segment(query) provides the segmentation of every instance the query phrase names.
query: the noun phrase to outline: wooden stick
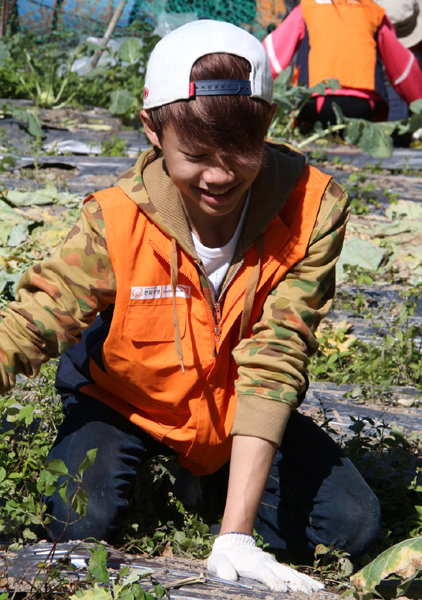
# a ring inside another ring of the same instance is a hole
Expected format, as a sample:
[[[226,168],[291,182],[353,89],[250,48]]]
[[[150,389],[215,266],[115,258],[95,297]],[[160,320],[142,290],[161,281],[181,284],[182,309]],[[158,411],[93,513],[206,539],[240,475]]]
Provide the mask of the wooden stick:
[[[105,34],[101,41],[100,46],[95,53],[92,60],[90,64],[90,69],[95,67],[111,36],[122,13],[126,4],[126,0],[121,0],[111,19]]]
[[[5,36],[7,27],[8,16],[9,10],[9,0],[3,0],[2,4],[1,19],[0,34],[0,38]]]

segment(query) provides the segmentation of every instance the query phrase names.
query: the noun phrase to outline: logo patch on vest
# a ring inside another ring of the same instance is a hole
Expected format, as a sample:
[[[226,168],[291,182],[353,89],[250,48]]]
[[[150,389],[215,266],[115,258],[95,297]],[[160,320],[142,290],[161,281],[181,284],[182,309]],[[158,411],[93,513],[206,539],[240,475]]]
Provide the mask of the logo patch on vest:
[[[132,286],[130,298],[132,300],[145,300],[165,298],[171,298],[173,294],[171,285],[159,285],[157,286]],[[176,297],[190,298],[191,294],[191,286],[177,285],[176,288]]]

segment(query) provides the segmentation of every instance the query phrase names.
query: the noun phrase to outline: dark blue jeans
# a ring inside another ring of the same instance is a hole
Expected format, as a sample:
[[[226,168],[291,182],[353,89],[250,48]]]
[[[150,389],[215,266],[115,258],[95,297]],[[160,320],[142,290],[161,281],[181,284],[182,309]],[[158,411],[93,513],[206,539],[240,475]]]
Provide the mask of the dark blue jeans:
[[[317,544],[333,545],[356,556],[366,551],[380,534],[380,507],[377,499],[358,471],[333,440],[309,418],[295,411],[289,421],[281,447],[277,450],[258,515],[255,527],[273,551],[284,550],[302,555],[311,554]],[[111,542],[120,531],[125,518],[129,495],[141,462],[150,456],[172,452],[103,404],[79,393],[79,396],[66,396],[63,402],[65,417],[48,459],[58,458],[64,461],[70,472],[75,473],[89,448],[98,448],[96,462],[83,475],[83,486],[88,492],[87,515],[77,521],[77,515],[71,515],[74,522],[63,531],[63,524],[68,518],[68,507],[56,492],[47,502],[47,511],[55,517],[49,527],[54,537],[62,541],[92,537]],[[197,478],[181,467],[173,488],[180,499],[192,505],[202,495],[202,505],[213,505],[215,512],[223,511],[228,477],[228,464],[213,475]]]

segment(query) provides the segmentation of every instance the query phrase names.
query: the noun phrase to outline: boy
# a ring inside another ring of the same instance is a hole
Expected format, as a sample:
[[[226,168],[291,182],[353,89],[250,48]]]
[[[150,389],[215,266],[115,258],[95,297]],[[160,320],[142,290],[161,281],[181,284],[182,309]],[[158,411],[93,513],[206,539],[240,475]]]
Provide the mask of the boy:
[[[121,524],[131,483],[145,454],[175,453],[180,464],[179,490],[226,502],[221,527],[208,562],[209,571],[232,581],[240,574],[260,580],[274,590],[317,591],[322,585],[286,566],[254,545],[253,526],[273,550],[312,551],[318,543],[331,544],[356,556],[371,544],[379,531],[379,504],[354,467],[329,437],[309,419],[295,411],[307,388],[306,365],[317,345],[313,331],[331,306],[334,290],[334,266],[341,249],[348,208],[345,192],[330,177],[304,164],[303,156],[282,146],[266,144],[264,139],[276,106],[272,106],[272,77],[263,46],[250,34],[228,23],[200,20],[177,29],[157,43],[148,63],[141,119],[152,146],[115,186],[87,198],[79,221],[52,258],[26,272],[20,283],[17,302],[9,304],[0,327],[0,380],[3,392],[12,385],[17,371],[34,376],[43,361],[64,351],[55,381],[63,399],[65,416],[49,458],[60,458],[75,471],[89,448],[98,448],[96,464],[83,475],[89,499],[86,517],[66,528],[64,539],[113,539]],[[56,519],[50,526],[54,536],[62,535],[60,521],[66,521],[66,506],[56,493],[47,506]],[[227,497],[219,493],[228,484]]]

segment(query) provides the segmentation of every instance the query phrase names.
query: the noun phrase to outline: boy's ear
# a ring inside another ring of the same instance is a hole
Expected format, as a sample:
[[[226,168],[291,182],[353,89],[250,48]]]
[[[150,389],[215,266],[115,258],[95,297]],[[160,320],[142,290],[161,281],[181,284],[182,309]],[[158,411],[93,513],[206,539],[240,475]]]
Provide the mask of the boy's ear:
[[[278,106],[276,103],[273,103],[271,107],[269,118],[269,120],[268,127],[269,127],[273,118],[275,113],[276,113]]]
[[[148,138],[152,145],[161,149],[161,145],[157,134],[155,130],[152,122],[146,110],[142,110],[139,115],[142,121],[144,128],[146,134]]]

